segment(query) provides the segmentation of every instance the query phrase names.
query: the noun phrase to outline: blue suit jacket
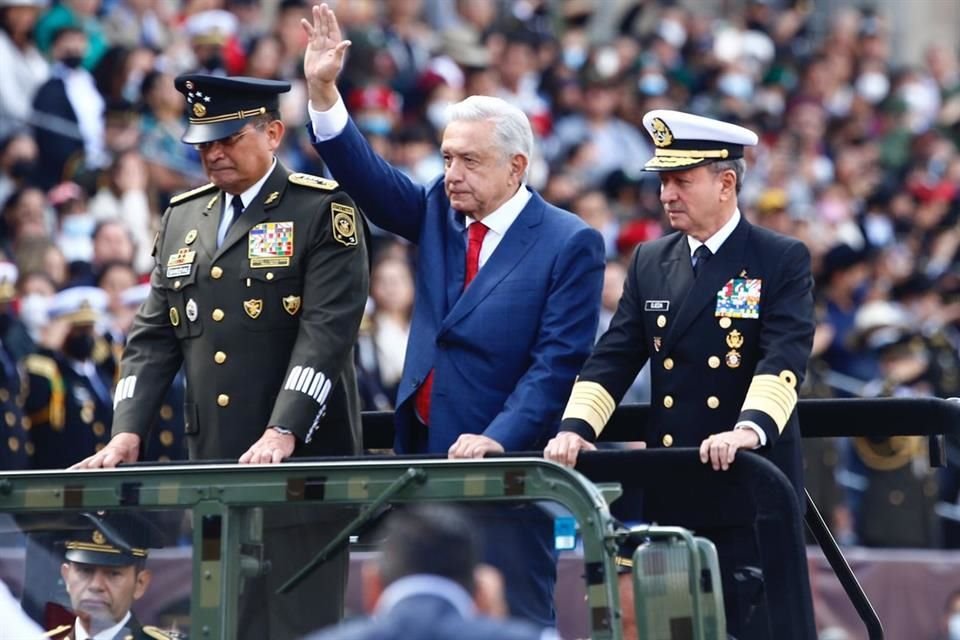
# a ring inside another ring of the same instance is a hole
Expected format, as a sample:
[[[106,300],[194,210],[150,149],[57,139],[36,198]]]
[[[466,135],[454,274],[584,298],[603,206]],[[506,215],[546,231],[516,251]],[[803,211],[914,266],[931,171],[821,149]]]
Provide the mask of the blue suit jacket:
[[[344,623],[336,627],[308,636],[307,640],[448,640],[454,638],[462,640],[540,640],[546,638],[557,638],[553,632],[541,630],[532,625],[518,621],[502,621],[481,617],[465,619],[451,603],[442,597],[426,594],[404,598],[383,616]]]
[[[444,453],[461,433],[481,433],[501,443],[506,450],[537,450],[553,435],[576,374],[592,348],[597,324],[604,267],[604,250],[601,235],[572,214],[548,204],[535,192],[467,291],[462,291],[465,271],[465,218],[451,208],[440,178],[429,187],[418,186],[375,154],[351,120],[337,138],[314,145],[335,177],[374,223],[419,245],[414,310],[403,375],[398,389],[395,448],[398,453]],[[413,411],[413,394],[433,368],[435,372],[431,403],[431,422],[424,447],[415,435],[420,427]]]

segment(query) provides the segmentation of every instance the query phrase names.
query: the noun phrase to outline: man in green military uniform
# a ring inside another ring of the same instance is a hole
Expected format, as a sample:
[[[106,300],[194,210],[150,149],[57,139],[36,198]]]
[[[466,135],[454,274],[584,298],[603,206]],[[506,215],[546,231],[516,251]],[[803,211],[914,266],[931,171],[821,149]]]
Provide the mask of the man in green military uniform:
[[[150,525],[140,516],[117,513],[83,514],[93,526],[76,531],[65,544],[66,550],[60,572],[71,601],[71,622],[59,625],[48,632],[44,637],[67,640],[86,638],[97,640],[129,640],[166,639],[172,636],[156,627],[141,625],[131,611],[132,604],[144,595],[151,581],[151,573],[145,565],[152,537]]]
[[[361,452],[359,400],[351,355],[368,293],[368,259],[358,213],[352,199],[331,180],[289,172],[274,156],[285,131],[278,113],[278,94],[290,89],[289,83],[254,79],[188,75],[176,78],[176,88],[186,96],[191,121],[181,141],[196,145],[211,183],[174,198],[163,219],[154,250],[156,265],[151,278],[151,293],[138,314],[125,349],[116,391],[113,436],[108,446],[79,465],[88,469],[135,461],[167,389],[182,363],[186,371],[185,426],[187,447],[191,459],[232,459],[244,463],[277,463],[290,456],[351,455]],[[278,598],[272,592],[332,536],[339,524],[303,527],[302,514],[266,514],[265,553],[273,568],[266,578],[244,585],[244,599],[258,604],[241,606],[240,628],[247,638],[295,638],[340,616],[343,596],[333,587],[346,578],[346,558],[335,559],[314,575],[318,585],[302,585],[294,595]]]

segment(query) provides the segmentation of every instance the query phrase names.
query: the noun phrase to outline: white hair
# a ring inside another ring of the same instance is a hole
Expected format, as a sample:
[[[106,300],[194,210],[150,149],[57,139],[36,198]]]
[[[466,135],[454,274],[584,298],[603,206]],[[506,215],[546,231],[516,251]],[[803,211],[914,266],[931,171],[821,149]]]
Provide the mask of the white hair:
[[[534,139],[530,122],[522,110],[497,97],[474,95],[447,107],[447,121],[491,121],[494,126],[494,140],[497,147],[507,158],[519,154],[531,161]]]

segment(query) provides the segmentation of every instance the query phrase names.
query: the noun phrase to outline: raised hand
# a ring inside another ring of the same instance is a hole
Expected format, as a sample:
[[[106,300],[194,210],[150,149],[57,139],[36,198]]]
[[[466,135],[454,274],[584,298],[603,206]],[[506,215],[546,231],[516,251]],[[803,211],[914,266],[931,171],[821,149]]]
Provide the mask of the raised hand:
[[[348,40],[344,40],[334,13],[326,3],[312,7],[312,24],[306,19],[301,19],[301,24],[308,38],[304,59],[304,73],[307,82],[311,100],[314,104],[314,108],[324,110],[333,104],[325,104],[332,95],[336,101],[335,81],[343,67],[346,50],[352,43]]]

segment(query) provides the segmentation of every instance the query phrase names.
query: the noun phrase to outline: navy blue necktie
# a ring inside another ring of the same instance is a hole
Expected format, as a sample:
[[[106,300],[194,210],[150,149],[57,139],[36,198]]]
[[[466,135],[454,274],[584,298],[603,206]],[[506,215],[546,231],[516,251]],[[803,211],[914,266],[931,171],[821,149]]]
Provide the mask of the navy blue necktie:
[[[697,278],[703,267],[713,254],[706,245],[701,245],[693,252],[693,270],[695,278]]]

